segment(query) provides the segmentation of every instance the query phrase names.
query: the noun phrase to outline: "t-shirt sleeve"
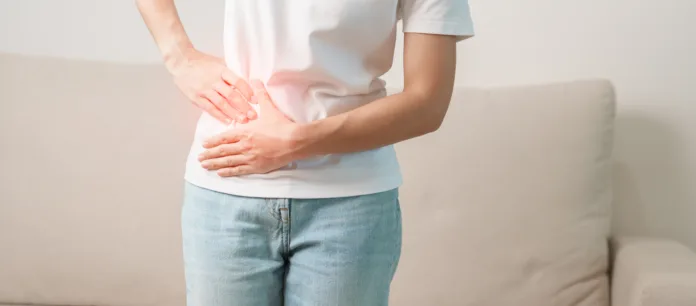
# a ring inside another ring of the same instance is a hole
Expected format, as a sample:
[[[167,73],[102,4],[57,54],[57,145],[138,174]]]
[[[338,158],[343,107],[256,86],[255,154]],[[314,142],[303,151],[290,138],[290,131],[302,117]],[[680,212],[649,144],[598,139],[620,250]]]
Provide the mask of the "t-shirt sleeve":
[[[465,39],[474,35],[473,23],[468,2],[467,0],[400,0],[400,16],[403,21],[403,32],[448,35],[456,36],[458,41]]]

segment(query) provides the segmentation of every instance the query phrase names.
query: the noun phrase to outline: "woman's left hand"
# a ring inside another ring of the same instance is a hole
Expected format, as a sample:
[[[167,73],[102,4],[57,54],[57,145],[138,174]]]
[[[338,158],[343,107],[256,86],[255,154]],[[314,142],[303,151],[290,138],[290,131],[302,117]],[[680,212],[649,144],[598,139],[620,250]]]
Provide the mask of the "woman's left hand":
[[[203,145],[206,150],[198,156],[203,168],[213,171],[217,171],[218,175],[225,177],[267,173],[285,166],[297,159],[298,141],[294,139],[298,125],[278,110],[268,94],[263,84],[258,80],[251,83],[254,93],[254,98],[260,107],[260,115],[258,119],[245,124],[238,124],[235,128],[217,135],[206,140]]]

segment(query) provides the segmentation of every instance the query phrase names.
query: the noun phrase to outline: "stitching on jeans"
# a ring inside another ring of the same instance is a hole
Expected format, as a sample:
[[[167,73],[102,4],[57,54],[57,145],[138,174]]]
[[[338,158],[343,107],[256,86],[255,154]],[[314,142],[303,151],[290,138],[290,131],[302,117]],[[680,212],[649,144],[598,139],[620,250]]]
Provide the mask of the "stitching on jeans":
[[[283,199],[278,210],[280,212],[285,210],[285,219],[281,219],[281,235],[283,252],[285,255],[289,254],[290,248],[289,244],[290,236],[290,229],[291,225],[290,218],[290,199]],[[281,215],[282,217],[282,212]]]
[[[275,219],[279,221],[280,221],[281,217],[280,219],[279,211],[276,209],[277,207],[276,203],[277,204],[274,199],[265,199],[266,208],[269,214]]]

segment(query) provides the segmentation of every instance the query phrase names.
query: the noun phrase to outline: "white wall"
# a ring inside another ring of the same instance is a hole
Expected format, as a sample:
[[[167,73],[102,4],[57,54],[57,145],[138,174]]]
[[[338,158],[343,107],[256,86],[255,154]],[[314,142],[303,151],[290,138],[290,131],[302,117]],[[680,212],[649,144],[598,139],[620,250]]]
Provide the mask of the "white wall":
[[[497,85],[533,83],[591,77],[609,78],[616,84],[620,104],[616,146],[617,172],[615,232],[623,234],[650,234],[678,238],[696,248],[696,38],[696,0],[588,0],[580,1],[558,0],[471,0],[478,36],[462,44],[459,52],[458,83],[465,85]],[[84,59],[129,62],[158,62],[159,56],[131,0],[0,0],[0,51]],[[220,55],[223,1],[178,0],[181,15],[195,43],[204,50]],[[401,55],[397,55],[395,68],[385,77],[393,86],[399,86],[401,77]]]

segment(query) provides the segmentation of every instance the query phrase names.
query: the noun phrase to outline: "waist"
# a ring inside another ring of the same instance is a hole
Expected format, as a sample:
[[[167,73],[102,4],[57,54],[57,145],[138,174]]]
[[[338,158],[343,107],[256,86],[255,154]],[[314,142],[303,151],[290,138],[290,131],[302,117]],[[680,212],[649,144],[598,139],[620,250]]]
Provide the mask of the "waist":
[[[194,140],[186,167],[186,180],[194,185],[224,193],[242,196],[272,198],[324,198],[353,196],[376,193],[399,187],[401,183],[401,175],[393,145],[373,150],[358,153],[329,155],[306,160],[297,161],[295,167],[273,171],[269,173],[227,178],[222,178],[213,171],[208,171],[201,167],[196,157],[201,150],[200,141]]]
[[[299,86],[279,86],[267,85],[267,89],[270,96],[277,108],[293,121],[299,123],[307,123],[350,111],[386,96],[387,91],[383,88],[364,94],[338,95],[330,90],[315,88],[303,88]],[[231,128],[226,125],[216,120],[211,116],[204,112],[198,120],[196,131],[195,138],[203,138],[212,136]],[[257,105],[252,105],[255,110],[259,111]],[[263,114],[259,112],[261,118]]]
[[[186,178],[192,184],[221,192],[243,196],[261,197],[304,198],[352,196],[379,192],[399,187],[401,180],[400,172],[393,145],[364,152],[323,156],[296,162],[296,166],[291,169],[284,169],[265,174],[231,178],[221,178],[214,172],[207,171],[200,166],[197,157],[203,150],[202,141],[209,137],[220,133],[230,128],[204,112],[200,117],[187,163]],[[352,110],[376,100],[386,95],[386,89],[377,90],[366,94],[347,94],[325,87],[280,86],[267,84],[268,91],[279,110],[298,123],[310,122]],[[263,112],[258,115],[263,118]]]
[[[269,94],[276,106],[290,118],[296,122],[301,123],[305,123],[323,119],[327,117],[347,112],[377,100],[386,96],[386,91],[382,85],[375,88],[352,88],[336,85],[310,86],[294,85],[290,86],[278,84],[268,83],[267,88]]]

